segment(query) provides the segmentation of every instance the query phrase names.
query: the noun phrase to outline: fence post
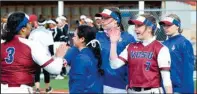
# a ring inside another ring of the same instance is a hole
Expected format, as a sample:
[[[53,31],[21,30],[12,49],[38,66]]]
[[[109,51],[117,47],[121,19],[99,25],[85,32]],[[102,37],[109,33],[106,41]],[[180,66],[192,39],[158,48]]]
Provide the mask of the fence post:
[[[144,1],[139,1],[139,5],[138,3],[139,7],[139,11],[140,9],[139,14],[144,14]]]
[[[64,1],[58,1],[58,16],[62,16],[64,13]]]

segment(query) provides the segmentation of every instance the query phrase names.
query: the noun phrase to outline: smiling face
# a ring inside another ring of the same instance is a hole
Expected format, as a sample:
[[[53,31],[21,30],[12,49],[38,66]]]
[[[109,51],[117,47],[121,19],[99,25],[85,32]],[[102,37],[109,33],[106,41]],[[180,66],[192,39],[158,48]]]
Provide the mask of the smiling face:
[[[73,39],[73,41],[74,45],[78,48],[84,47],[85,46],[85,42],[84,44],[85,41],[85,38],[83,37],[80,38],[78,35],[78,31],[79,32],[77,28],[74,33],[74,35],[72,39]]]
[[[134,29],[136,33],[138,39],[141,40],[145,40],[150,38],[151,35],[152,37],[151,31],[152,33],[152,28],[150,27],[145,26],[147,25],[141,24],[142,25],[135,24],[135,29]]]
[[[75,30],[74,35],[72,39],[73,39],[73,42],[76,47],[79,47],[80,41],[79,43],[79,38],[77,34],[77,32],[79,31]]]

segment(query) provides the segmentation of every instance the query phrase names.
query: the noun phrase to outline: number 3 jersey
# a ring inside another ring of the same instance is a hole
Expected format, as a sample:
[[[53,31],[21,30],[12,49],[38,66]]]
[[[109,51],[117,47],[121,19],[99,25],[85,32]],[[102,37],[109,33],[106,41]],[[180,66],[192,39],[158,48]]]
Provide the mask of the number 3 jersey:
[[[51,58],[50,53],[48,56],[47,50],[43,47],[39,45],[38,44],[23,38],[21,38],[17,36],[15,36],[14,39],[9,42],[5,43],[7,42],[1,44],[1,83],[16,85],[25,84],[31,86],[33,86],[34,82],[34,73],[39,65],[42,67],[44,67],[51,64],[54,60]]]
[[[129,86],[130,88],[135,87],[145,87],[143,88],[150,87],[148,88],[160,87],[161,85],[161,79],[160,70],[169,70],[170,66],[170,60],[166,61],[159,60],[158,56],[162,53],[161,50],[164,46],[159,42],[156,40],[152,40],[151,42],[145,45],[144,46],[142,42],[138,42],[128,45],[126,49],[120,54],[119,59],[128,63],[129,73]],[[166,58],[163,53],[162,55],[164,56],[163,58]],[[166,48],[162,50],[166,50]],[[169,57],[171,56],[166,56]],[[168,49],[167,50],[168,52]]]

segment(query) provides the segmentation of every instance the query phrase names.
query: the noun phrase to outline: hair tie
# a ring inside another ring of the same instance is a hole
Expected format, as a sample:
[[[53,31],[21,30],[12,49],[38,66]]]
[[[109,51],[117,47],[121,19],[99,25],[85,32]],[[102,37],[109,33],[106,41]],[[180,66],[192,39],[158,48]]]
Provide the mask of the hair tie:
[[[100,47],[100,42],[98,40],[94,39],[92,40],[86,44],[87,47],[90,43],[92,47],[95,48],[96,47],[96,43],[98,43]]]

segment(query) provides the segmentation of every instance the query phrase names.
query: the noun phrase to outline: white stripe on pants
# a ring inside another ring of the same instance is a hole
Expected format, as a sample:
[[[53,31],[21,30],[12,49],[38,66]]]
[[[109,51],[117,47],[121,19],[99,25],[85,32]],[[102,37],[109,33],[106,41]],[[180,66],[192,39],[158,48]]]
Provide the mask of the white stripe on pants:
[[[146,90],[142,91],[144,90],[140,91],[136,91],[130,88],[128,89],[128,93],[131,94],[143,93],[146,94],[146,93],[153,94],[153,93],[156,94],[163,94],[163,90],[162,87],[158,87],[160,88],[151,88],[150,90]]]

